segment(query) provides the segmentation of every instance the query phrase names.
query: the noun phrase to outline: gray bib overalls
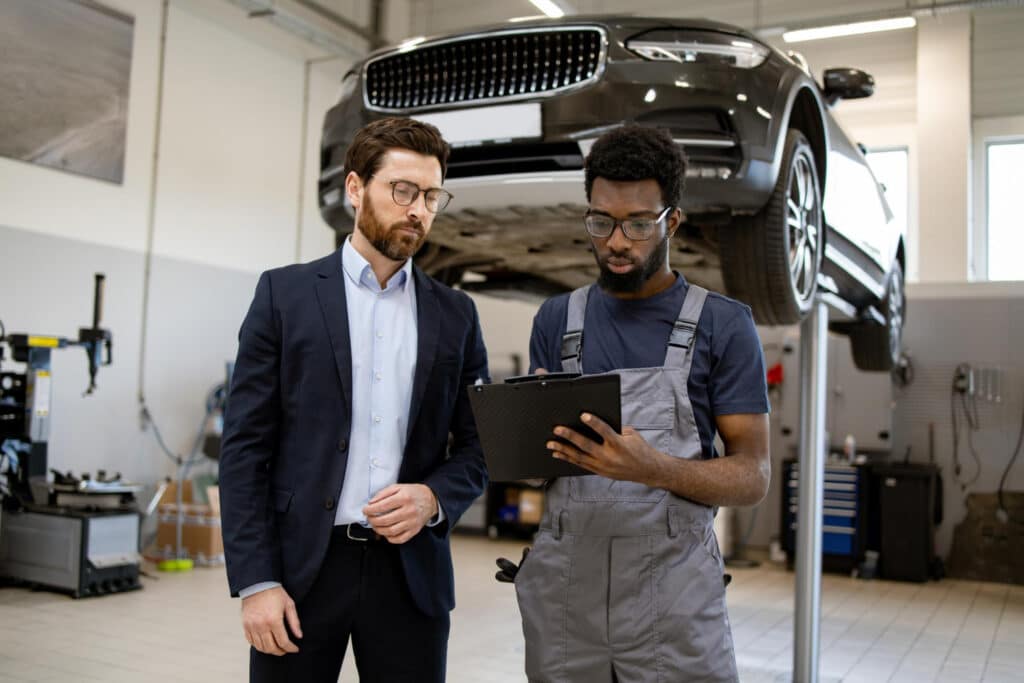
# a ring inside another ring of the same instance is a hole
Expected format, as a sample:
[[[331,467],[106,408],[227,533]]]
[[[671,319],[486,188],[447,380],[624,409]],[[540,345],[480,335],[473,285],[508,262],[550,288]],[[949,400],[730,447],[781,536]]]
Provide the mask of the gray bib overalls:
[[[556,479],[547,490],[544,515],[532,549],[515,579],[526,644],[526,672],[530,681],[557,683],[672,683],[738,680],[725,599],[723,566],[713,529],[714,510],[659,489],[593,475]],[[687,387],[697,325],[708,291],[691,284],[674,326],[663,367],[616,370],[621,378],[622,424],[634,427],[655,449],[681,458],[701,458],[701,446]],[[566,333],[562,346],[562,369],[579,373],[588,287],[570,295]]]

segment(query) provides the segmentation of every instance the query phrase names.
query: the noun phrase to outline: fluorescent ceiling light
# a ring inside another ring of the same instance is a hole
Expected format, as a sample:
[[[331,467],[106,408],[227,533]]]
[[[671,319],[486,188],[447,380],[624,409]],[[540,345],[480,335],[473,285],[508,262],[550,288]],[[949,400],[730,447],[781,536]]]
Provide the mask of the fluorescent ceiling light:
[[[911,28],[916,26],[916,19],[912,17],[900,17],[896,18],[850,23],[783,32],[783,40],[787,43],[791,43],[877,32]]]
[[[555,18],[563,17],[565,13],[562,9],[551,0],[530,0],[531,3],[548,17]]]

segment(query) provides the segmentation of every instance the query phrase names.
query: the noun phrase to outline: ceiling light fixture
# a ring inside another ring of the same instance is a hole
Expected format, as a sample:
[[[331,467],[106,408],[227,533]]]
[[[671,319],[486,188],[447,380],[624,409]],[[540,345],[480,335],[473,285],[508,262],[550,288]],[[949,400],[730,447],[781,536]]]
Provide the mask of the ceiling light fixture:
[[[916,27],[916,19],[911,16],[868,21],[863,21],[783,32],[783,40],[787,43],[792,43],[877,32],[905,29]]]

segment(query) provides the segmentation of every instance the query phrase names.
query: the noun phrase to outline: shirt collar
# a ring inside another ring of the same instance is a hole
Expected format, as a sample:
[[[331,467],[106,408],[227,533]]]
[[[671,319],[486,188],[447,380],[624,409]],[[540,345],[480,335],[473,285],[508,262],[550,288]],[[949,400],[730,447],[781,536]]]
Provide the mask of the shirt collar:
[[[345,240],[342,250],[342,267],[347,277],[357,286],[365,286],[375,290],[380,290],[379,284],[370,264],[351,244],[351,234]],[[389,279],[383,291],[389,291],[396,288],[404,291],[407,284],[412,278],[412,258],[406,260],[402,267]]]

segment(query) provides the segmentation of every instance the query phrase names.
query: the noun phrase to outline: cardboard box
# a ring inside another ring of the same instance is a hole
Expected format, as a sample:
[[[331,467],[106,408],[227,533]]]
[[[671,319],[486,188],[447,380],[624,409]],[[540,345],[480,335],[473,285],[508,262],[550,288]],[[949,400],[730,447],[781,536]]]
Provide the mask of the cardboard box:
[[[167,486],[159,501],[160,505],[176,503],[177,481],[170,481]],[[184,480],[182,488],[182,503],[194,503],[192,485],[191,480]]]
[[[214,512],[210,505],[203,505],[184,503],[182,507],[182,527],[181,541],[183,554],[197,563],[206,565],[223,564],[224,558],[224,550],[220,516]],[[173,503],[162,503],[158,509],[158,521],[156,545],[157,555],[163,558],[176,558],[176,534],[178,514],[177,504]]]
[[[220,509],[219,486],[210,486],[206,488],[206,495],[213,515],[220,517]]]
[[[518,522],[525,524],[539,524],[542,516],[544,501],[544,494],[542,490],[524,489],[520,492],[518,504]]]

